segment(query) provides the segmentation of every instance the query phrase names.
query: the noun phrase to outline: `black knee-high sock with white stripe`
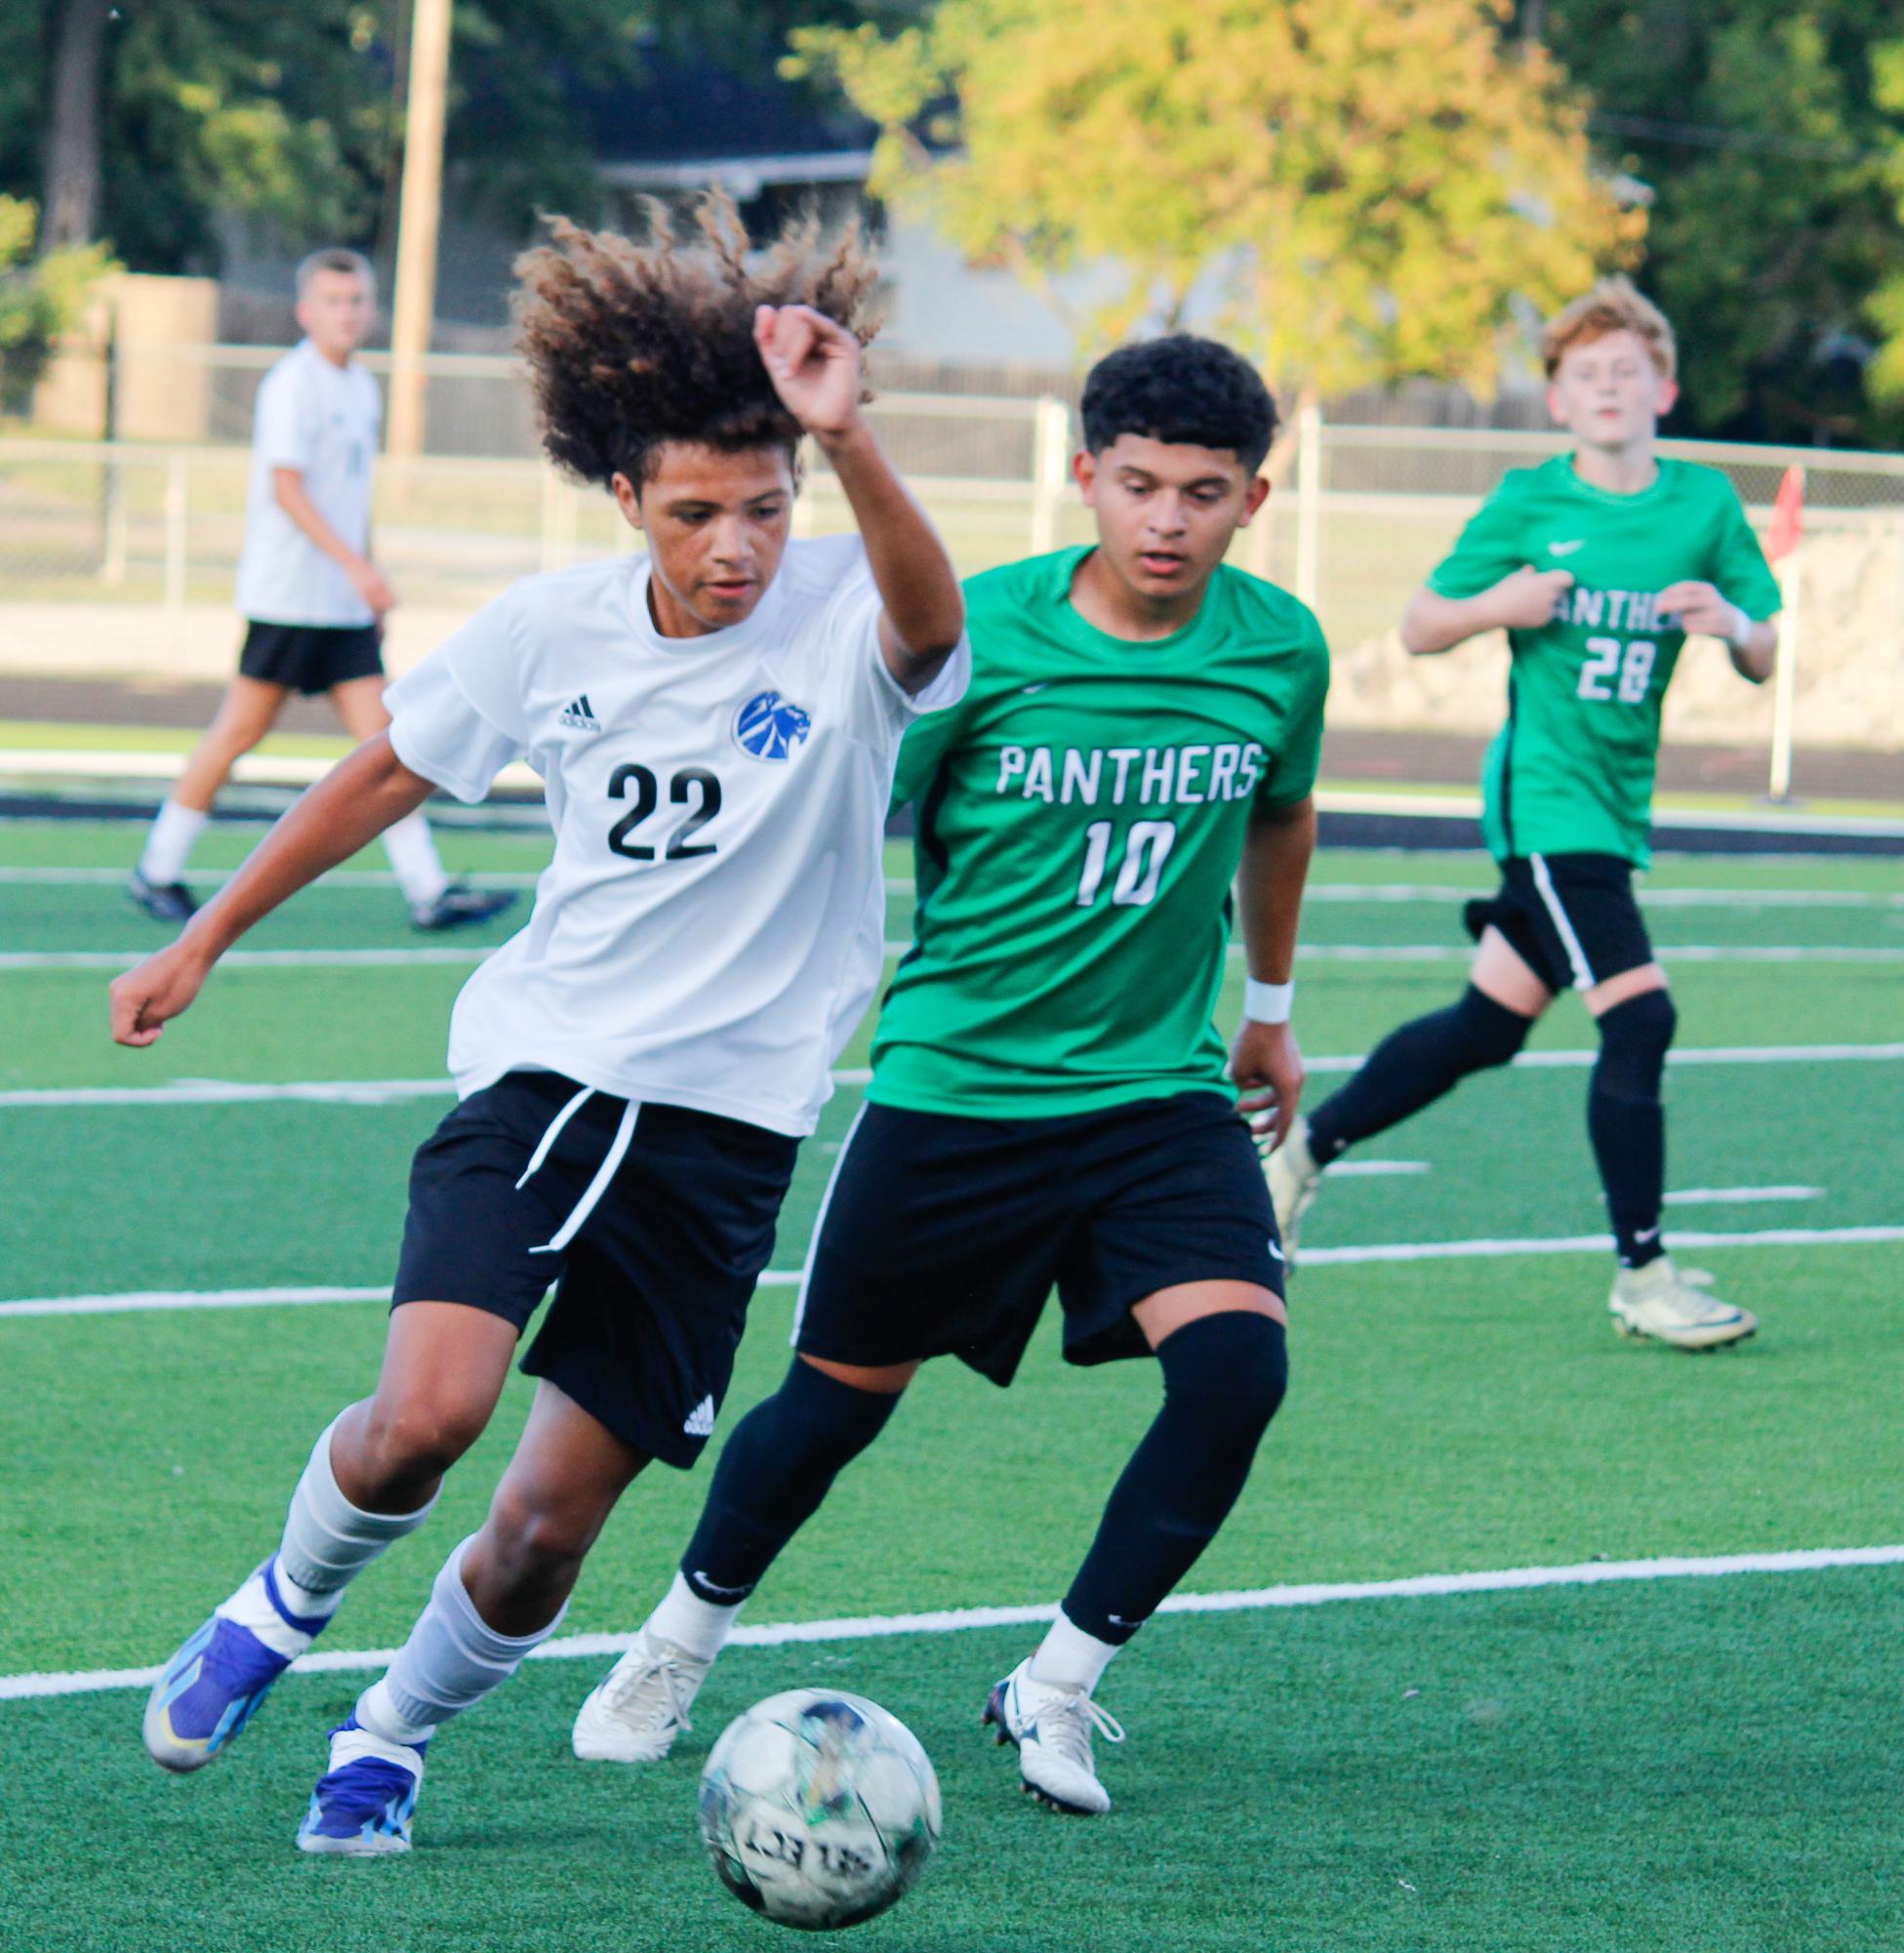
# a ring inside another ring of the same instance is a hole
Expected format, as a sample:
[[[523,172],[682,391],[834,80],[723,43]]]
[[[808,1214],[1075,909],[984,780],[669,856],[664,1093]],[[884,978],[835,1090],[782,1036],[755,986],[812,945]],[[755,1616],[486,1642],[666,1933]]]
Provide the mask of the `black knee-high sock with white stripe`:
[[[755,1405],[736,1427],[723,1449],[701,1518],[680,1565],[686,1585],[705,1602],[738,1607],[752,1591],[784,1546],[818,1509],[839,1472],[877,1437],[898,1404],[899,1395],[871,1392],[843,1383],[796,1357],[778,1392]]]
[[[1638,1270],[1665,1252],[1661,1235],[1665,1162],[1665,1125],[1661,1087],[1664,1063],[1678,1018],[1665,989],[1641,994],[1604,1012],[1597,1022],[1602,1046],[1593,1074],[1588,1103],[1589,1129],[1622,1266]]]
[[[1093,1544],[1064,1601],[1060,1623],[1032,1664],[1035,1679],[1090,1688],[1113,1649],[1126,1642],[1190,1570],[1240,1496],[1265,1430],[1283,1398],[1287,1375],[1285,1332],[1279,1322],[1252,1311],[1231,1311],[1194,1321],[1165,1338],[1155,1350],[1164,1379],[1164,1403],[1113,1490]],[[1081,1674],[1062,1671],[1068,1642],[1096,1652],[1096,1660]],[[1065,1635],[1066,1624],[1082,1635]]]
[[[1325,1164],[1352,1144],[1386,1130],[1436,1101],[1471,1073],[1509,1063],[1523,1046],[1533,1022],[1470,986],[1455,1005],[1406,1023],[1384,1038],[1347,1084],[1326,1101],[1310,1119],[1309,1144],[1316,1160]]]

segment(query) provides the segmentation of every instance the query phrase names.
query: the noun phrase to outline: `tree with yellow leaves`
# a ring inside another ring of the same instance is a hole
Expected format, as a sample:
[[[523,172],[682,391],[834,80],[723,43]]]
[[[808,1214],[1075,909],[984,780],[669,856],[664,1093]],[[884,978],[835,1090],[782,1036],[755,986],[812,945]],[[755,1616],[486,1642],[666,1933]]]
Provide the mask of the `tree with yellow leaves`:
[[[1424,374],[1492,389],[1517,308],[1551,309],[1631,254],[1643,224],[1591,170],[1581,108],[1544,49],[1504,40],[1502,0],[943,0],[926,22],[887,36],[872,27],[809,29],[793,36],[792,70],[833,77],[882,131],[871,188],[886,198],[926,204],[946,235],[973,261],[1011,264],[1036,282],[1083,264],[1112,267],[1117,289],[1089,322],[1090,336],[1114,341],[1147,325],[1169,328],[1193,314],[1250,353],[1282,387],[1326,394]]]

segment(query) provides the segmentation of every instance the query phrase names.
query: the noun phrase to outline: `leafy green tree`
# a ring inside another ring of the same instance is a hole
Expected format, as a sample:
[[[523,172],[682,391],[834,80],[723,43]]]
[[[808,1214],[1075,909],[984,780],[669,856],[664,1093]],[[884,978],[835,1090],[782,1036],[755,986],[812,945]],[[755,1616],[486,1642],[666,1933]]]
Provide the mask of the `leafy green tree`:
[[[796,31],[794,71],[830,74],[883,130],[874,188],[926,206],[972,261],[1013,264],[1034,279],[1086,264],[1114,267],[1116,288],[1088,323],[1098,338],[1207,315],[1282,384],[1327,392],[1426,373],[1491,387],[1519,305],[1552,305],[1630,250],[1641,227],[1591,170],[1581,108],[1544,49],[1504,42],[1502,11],[1489,0],[1097,0],[1084,16],[1071,0],[944,0],[928,21],[888,35],[871,26]]]
[[[410,0],[303,0],[295,7],[249,0],[181,0],[107,8],[106,0],[18,0],[0,11],[0,190],[64,207],[68,172],[93,173],[92,219],[75,234],[106,237],[135,270],[216,270],[221,218],[267,219],[294,242],[339,239],[373,247],[391,243],[400,162]],[[836,0],[457,0],[446,157],[457,193],[520,219],[536,206],[583,200],[592,177],[588,124],[575,109],[576,94],[638,77],[646,51],[668,43],[718,48],[724,62],[771,68],[791,26],[811,22],[904,18],[915,8]],[[77,99],[61,58],[96,16],[103,24],[88,73],[96,100]],[[85,141],[61,141],[63,122],[90,109],[97,152],[89,166]]]
[[[34,259],[38,213],[34,204],[0,194],[0,410],[17,411],[24,406],[47,362],[57,338],[73,327],[93,284],[113,266],[105,248],[96,245],[62,247]]]
[[[1684,392],[1679,425],[1713,435],[1807,441],[1894,439],[1904,435],[1904,412],[1884,407],[1880,387],[1904,387],[1904,0],[1521,0],[1521,29],[1538,34],[1595,100],[1591,128],[1601,155],[1648,184],[1653,201],[1641,281],[1681,329]],[[1882,335],[1890,343],[1877,365],[1865,370],[1861,354]]]

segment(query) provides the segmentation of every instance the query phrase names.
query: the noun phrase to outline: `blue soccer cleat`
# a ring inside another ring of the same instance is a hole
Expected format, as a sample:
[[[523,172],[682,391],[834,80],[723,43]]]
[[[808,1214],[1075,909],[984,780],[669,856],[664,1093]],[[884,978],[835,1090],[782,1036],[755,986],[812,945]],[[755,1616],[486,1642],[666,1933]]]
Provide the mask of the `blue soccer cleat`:
[[[354,1715],[331,1731],[330,1769],[316,1785],[298,1835],[298,1848],[306,1852],[353,1855],[377,1855],[406,1852],[411,1849],[411,1829],[427,1743],[409,1746],[384,1739],[361,1728]]]
[[[176,1651],[148,1696],[143,1725],[144,1743],[153,1760],[170,1770],[187,1772],[206,1766],[239,1733],[281,1674],[325,1626],[328,1616],[300,1616],[291,1611],[277,1583],[274,1555]]]

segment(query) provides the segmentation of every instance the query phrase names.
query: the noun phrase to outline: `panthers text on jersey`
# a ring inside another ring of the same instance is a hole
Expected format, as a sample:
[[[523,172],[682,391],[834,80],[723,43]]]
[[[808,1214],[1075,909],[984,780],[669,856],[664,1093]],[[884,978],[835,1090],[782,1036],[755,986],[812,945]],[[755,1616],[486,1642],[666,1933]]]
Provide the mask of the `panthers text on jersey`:
[[[1512,631],[1507,723],[1490,748],[1483,767],[1483,836],[1496,859],[1574,852],[1606,852],[1644,867],[1663,699],[1685,639],[1677,618],[1659,611],[1656,594],[1681,580],[1708,581],[1755,619],[1768,618],[1779,608],[1779,590],[1728,478],[1716,468],[1662,459],[1653,484],[1633,494],[1614,494],[1582,479],[1565,454],[1533,468],[1510,470],[1429,580],[1430,589],[1450,599],[1476,596],[1522,566],[1567,571],[1574,579],[1550,625]]]
[[[989,1118],[1058,1117],[1194,1090],[1225,1092],[1225,1042],[1213,1023],[1230,941],[1230,896],[1252,808],[1285,808],[1309,796],[1316,778],[1330,661],[1317,620],[1293,595],[1233,568],[1219,568],[1195,618],[1165,638],[1127,641],[1095,628],[1070,602],[1084,549],[1074,548],[979,575],[965,587],[975,670],[963,702],[907,735],[897,792],[916,804],[917,899],[913,944],[897,970],[877,1026],[871,1099],[898,1108]]]

